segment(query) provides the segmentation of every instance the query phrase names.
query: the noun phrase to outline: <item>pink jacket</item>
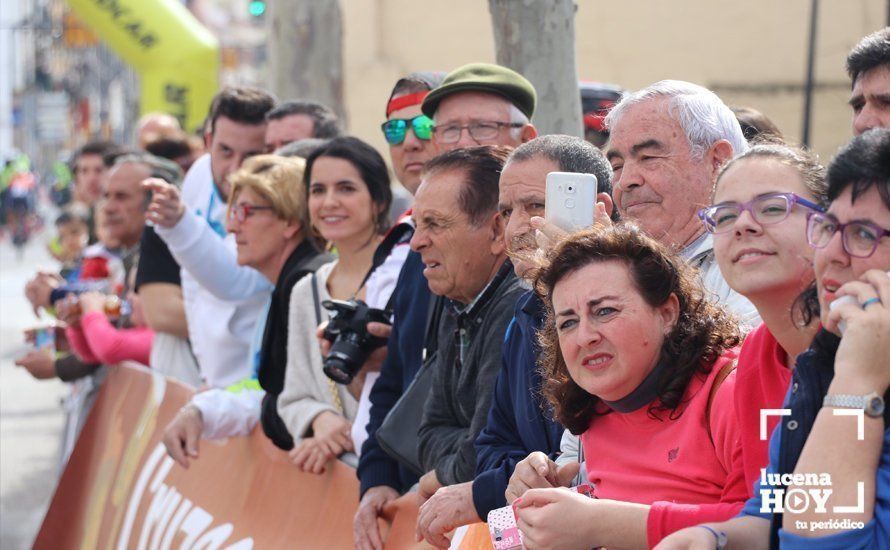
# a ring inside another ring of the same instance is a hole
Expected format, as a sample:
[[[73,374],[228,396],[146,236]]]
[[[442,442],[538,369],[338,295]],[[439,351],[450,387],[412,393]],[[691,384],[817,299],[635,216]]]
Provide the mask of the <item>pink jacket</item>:
[[[66,335],[75,354],[86,362],[94,362],[106,364],[113,364],[125,361],[135,361],[146,365],[150,365],[150,354],[154,333],[149,327],[142,327],[123,329],[115,328],[103,313],[97,312],[90,312],[82,316],[79,327],[70,327],[66,329]]]

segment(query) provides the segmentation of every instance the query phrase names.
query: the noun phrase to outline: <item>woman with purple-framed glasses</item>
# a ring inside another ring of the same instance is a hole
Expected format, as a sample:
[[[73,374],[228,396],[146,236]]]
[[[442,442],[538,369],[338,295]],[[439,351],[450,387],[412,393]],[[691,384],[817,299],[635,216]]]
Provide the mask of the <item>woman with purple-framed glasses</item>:
[[[692,548],[716,536],[733,547],[754,548],[876,548],[890,548],[890,413],[884,405],[890,381],[890,231],[890,129],[874,129],[855,138],[837,154],[828,170],[828,211],[809,213],[806,234],[814,252],[815,292],[800,310],[812,316],[818,315],[822,326],[807,350],[799,355],[782,409],[787,411],[769,440],[769,463],[741,515],[730,521],[687,529],[664,541],[658,548]],[[810,473],[831,484],[823,504],[800,507],[797,500],[778,507],[766,499],[780,491],[815,489],[792,485],[798,475]]]

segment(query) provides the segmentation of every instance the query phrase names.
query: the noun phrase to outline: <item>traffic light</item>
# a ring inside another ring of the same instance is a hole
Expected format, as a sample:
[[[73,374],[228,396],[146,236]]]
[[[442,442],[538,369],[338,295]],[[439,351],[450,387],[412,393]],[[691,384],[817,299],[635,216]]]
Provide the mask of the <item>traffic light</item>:
[[[248,7],[248,11],[251,16],[256,17],[260,17],[264,15],[266,11],[266,0],[250,0]]]

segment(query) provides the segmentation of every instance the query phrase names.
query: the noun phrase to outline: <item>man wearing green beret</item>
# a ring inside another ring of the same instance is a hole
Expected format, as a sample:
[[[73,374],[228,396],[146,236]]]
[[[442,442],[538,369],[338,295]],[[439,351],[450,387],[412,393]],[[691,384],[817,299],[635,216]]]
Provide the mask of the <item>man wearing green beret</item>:
[[[439,153],[459,148],[483,145],[502,145],[515,147],[536,137],[537,131],[530,121],[534,113],[537,93],[531,83],[519,73],[502,66],[484,63],[472,63],[458,68],[447,75],[441,85],[427,95],[422,105],[423,113],[434,120],[433,141]]]

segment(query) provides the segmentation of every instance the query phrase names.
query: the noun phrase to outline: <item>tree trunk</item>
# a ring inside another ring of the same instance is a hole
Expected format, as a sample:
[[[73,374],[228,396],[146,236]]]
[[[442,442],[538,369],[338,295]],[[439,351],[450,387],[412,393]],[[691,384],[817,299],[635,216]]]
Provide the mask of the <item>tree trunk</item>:
[[[267,20],[269,64],[269,87],[281,100],[296,99],[316,100],[332,108],[340,116],[345,128],[347,122],[343,91],[342,19],[339,0],[273,0],[268,2]]]
[[[497,62],[522,74],[531,81],[537,91],[537,105],[533,121],[540,134],[565,134],[583,137],[580,95],[575,58],[574,18],[576,7],[574,0],[488,0],[493,26]]]

